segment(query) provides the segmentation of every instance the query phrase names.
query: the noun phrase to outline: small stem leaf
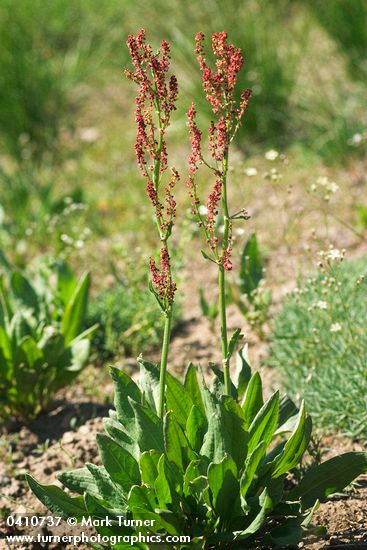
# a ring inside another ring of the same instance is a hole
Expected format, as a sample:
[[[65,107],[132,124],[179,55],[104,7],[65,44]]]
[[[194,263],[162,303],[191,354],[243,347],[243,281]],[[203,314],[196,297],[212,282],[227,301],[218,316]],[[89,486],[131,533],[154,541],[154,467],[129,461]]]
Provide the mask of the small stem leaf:
[[[208,260],[217,265],[218,265],[218,263],[215,259],[208,255],[205,251],[201,250],[201,253],[204,258],[204,259]]]
[[[228,345],[228,351],[226,359],[229,361],[231,358],[239,341],[239,340],[243,338],[243,334],[241,334],[241,329],[237,328],[232,336]]]

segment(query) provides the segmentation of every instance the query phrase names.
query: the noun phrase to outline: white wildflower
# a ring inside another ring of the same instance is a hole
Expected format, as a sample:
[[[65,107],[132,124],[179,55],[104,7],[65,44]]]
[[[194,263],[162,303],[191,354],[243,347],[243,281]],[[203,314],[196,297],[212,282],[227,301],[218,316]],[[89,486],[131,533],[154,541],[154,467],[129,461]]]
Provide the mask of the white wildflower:
[[[279,152],[273,149],[268,151],[265,154],[265,159],[271,161],[273,161],[277,159],[279,155]]]
[[[326,301],[320,300],[316,303],[316,307],[323,310],[326,310],[328,306]]]
[[[256,167],[249,167],[244,169],[244,174],[247,176],[252,177],[257,175],[258,173]]]
[[[333,323],[330,327],[330,332],[334,333],[338,332],[342,330],[342,328],[341,324],[337,322],[338,323]]]

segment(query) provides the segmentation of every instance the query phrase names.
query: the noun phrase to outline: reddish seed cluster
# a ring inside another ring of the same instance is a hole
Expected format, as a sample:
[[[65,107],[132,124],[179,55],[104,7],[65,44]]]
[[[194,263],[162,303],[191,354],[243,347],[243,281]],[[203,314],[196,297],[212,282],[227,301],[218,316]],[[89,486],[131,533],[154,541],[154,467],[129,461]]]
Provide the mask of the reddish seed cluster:
[[[153,170],[153,165],[148,166],[147,157],[153,162],[159,161],[161,173],[167,168],[167,153],[164,138],[165,131],[169,125],[171,112],[176,109],[175,104],[177,99],[178,89],[176,76],[172,75],[169,79],[167,74],[170,66],[170,50],[169,45],[166,41],[162,41],[160,49],[157,53],[153,53],[151,46],[146,43],[145,31],[141,29],[136,36],[129,35],[127,43],[135,71],[125,70],[125,75],[140,86],[136,102],[136,108],[135,115],[137,131],[135,149],[139,165],[144,176],[149,177],[149,171]],[[154,114],[157,110],[159,114],[158,126],[154,121]]]
[[[176,290],[176,284],[171,280],[170,263],[170,259],[167,247],[162,247],[160,257],[161,269],[158,268],[154,260],[151,257],[149,263],[151,279],[157,294],[163,301],[167,301],[169,305],[173,303]]]
[[[162,41],[158,52],[154,53],[151,46],[146,43],[145,32],[142,28],[135,36],[129,36],[127,42],[134,70],[125,70],[125,75],[139,86],[135,109],[136,132],[135,150],[138,164],[142,173],[147,180],[146,189],[147,195],[154,209],[160,231],[160,237],[164,245],[161,252],[161,269],[158,269],[154,261],[150,259],[150,269],[153,284],[159,296],[167,300],[170,305],[173,301],[176,286],[172,279],[166,242],[170,235],[176,214],[176,203],[172,191],[179,178],[179,174],[175,168],[171,168],[171,174],[167,183],[160,192],[162,174],[168,169],[165,134],[170,122],[171,113],[175,108],[178,92],[177,80],[175,76],[168,76],[170,64],[170,47],[167,41]]]
[[[214,187],[207,200],[206,204],[207,212],[205,221],[200,215],[198,225],[204,227],[207,240],[211,250],[215,251],[217,247],[216,226],[216,219],[221,198],[223,180],[226,176],[226,161],[230,143],[239,126],[248,106],[251,95],[251,90],[247,89],[242,92],[239,102],[236,101],[234,92],[239,72],[243,65],[244,60],[240,50],[227,42],[227,33],[221,32],[212,34],[212,49],[216,59],[216,66],[214,71],[207,63],[204,48],[204,34],[200,31],[196,36],[195,42],[196,44],[195,51],[202,75],[202,82],[204,91],[216,118],[216,122],[212,121],[208,131],[208,149],[215,166],[206,165],[214,171],[216,179]],[[189,176],[188,185],[194,213],[199,214],[200,199],[198,199],[195,181],[195,175],[200,164],[204,162],[201,146],[202,134],[196,123],[196,111],[195,104],[192,104],[187,114],[188,125],[191,138],[191,153],[189,159]],[[231,244],[231,224],[227,240],[227,246],[219,260],[227,271],[233,268],[230,259],[232,249]]]

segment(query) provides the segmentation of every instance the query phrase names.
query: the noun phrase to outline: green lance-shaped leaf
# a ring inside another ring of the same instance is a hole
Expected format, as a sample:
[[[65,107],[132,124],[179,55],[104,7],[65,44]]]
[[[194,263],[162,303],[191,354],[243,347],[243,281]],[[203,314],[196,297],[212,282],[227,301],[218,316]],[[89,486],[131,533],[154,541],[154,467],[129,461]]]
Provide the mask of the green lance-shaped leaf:
[[[251,453],[253,449],[257,446],[260,441],[264,441],[267,447],[268,446],[273,436],[277,426],[278,420],[279,398],[279,392],[275,392],[259,411],[250,426],[249,433],[248,452]]]
[[[224,372],[215,365],[211,364],[210,367],[215,375],[215,379],[214,377],[212,387],[212,392],[219,398],[226,395],[224,376]],[[237,399],[237,389],[231,380],[231,396],[235,399]]]
[[[173,415],[179,424],[184,428],[185,428],[187,420],[193,404],[193,401],[184,385],[176,378],[169,373],[166,374],[166,382],[167,386],[166,391],[166,400],[167,410],[172,412]]]
[[[298,422],[291,436],[285,445],[280,455],[276,458],[272,474],[272,478],[276,478],[286,473],[297,465],[307,448],[311,436],[312,428],[312,423],[311,418],[306,416],[305,406],[303,401],[298,416]]]
[[[131,454],[137,460],[140,454],[138,445],[135,439],[136,439],[135,418],[132,420],[129,434],[125,431],[126,429],[122,424],[115,419],[111,418],[104,418],[103,420],[104,428],[107,434],[112,439]]]
[[[208,471],[208,481],[212,496],[213,506],[217,514],[221,519],[222,524],[226,524],[236,513],[240,513],[239,504],[239,492],[238,471],[235,463],[230,457],[226,457],[219,463],[210,465]]]
[[[179,503],[179,494],[181,493],[183,481],[182,474],[174,464],[168,461],[165,455],[162,455],[159,460],[157,468],[158,474],[155,484],[155,490],[159,503],[159,508],[166,509],[170,505],[174,506]]]
[[[114,403],[116,410],[118,420],[125,426],[129,427],[134,419],[135,417],[133,409],[128,399],[129,397],[135,401],[140,402],[141,400],[141,393],[136,383],[123,371],[112,367],[110,370],[111,375],[114,385],[115,392],[114,393]]]
[[[341,491],[360,475],[367,471],[367,453],[361,452],[349,452],[335,457],[309,469],[300,482],[289,494],[289,498],[294,500],[301,498],[304,508],[310,508],[318,499],[321,503],[326,500],[328,496]]]
[[[140,366],[140,370],[139,385],[141,392],[144,396],[144,400],[155,413],[157,412],[158,408],[160,388],[160,374],[158,366],[139,357],[138,362]]]
[[[236,355],[236,368],[234,376],[234,381],[236,388],[237,386],[238,399],[242,399],[242,398],[245,393],[248,384],[251,378],[251,367],[248,355],[248,343],[243,348],[238,351]]]
[[[149,450],[151,451],[146,451],[141,454],[139,464],[140,462],[140,467],[142,482],[150,487],[154,487],[155,481],[158,475],[158,462],[161,455],[155,450]]]
[[[190,449],[188,441],[181,427],[175,419],[172,413],[168,412],[165,416],[164,421],[164,437],[166,453],[168,460],[178,466],[183,473],[190,460],[195,458],[195,453]]]
[[[109,437],[101,434],[97,434],[96,438],[102,462],[106,470],[111,477],[112,481],[122,488],[123,491],[127,493],[134,484],[138,484],[141,482],[139,466],[135,459],[128,452]]]
[[[55,266],[57,273],[57,286],[59,293],[61,299],[64,306],[68,304],[71,299],[74,292],[77,286],[78,282],[73,271],[67,263],[62,261],[57,261]]]
[[[88,491],[91,495],[102,499],[106,502],[111,503],[113,507],[119,507],[125,509],[127,502],[127,493],[120,485],[116,484],[112,481],[111,477],[105,468],[87,462],[86,467],[93,479],[97,488],[98,494],[94,495],[91,491]]]
[[[243,249],[241,257],[239,286],[242,294],[250,296],[251,292],[256,289],[263,278],[263,263],[255,232],[248,239]]]
[[[149,408],[129,399],[131,405],[134,411],[136,431],[136,439],[141,452],[147,451],[154,449],[160,453],[164,453],[163,424],[162,420],[152,411]]]
[[[90,274],[86,273],[81,279],[74,291],[65,309],[62,321],[62,332],[65,337],[65,343],[66,345],[74,339],[82,330],[87,310],[87,306],[90,283]]]
[[[247,453],[248,433],[245,428],[243,413],[239,404],[231,397],[227,396],[223,396],[221,400],[221,406],[223,411],[224,427],[229,453],[239,469],[242,469],[244,464]]]
[[[57,479],[67,488],[71,491],[77,493],[81,495],[86,491],[97,498],[101,496],[100,495],[95,480],[93,476],[87,467],[85,467],[72,470],[67,470],[62,472],[57,475]]]
[[[254,519],[253,519],[248,527],[242,531],[237,533],[236,540],[244,540],[248,538],[259,531],[264,523],[268,514],[272,511],[273,505],[271,498],[268,494],[267,489],[264,489],[259,498],[260,510]]]
[[[14,272],[11,277],[11,288],[14,295],[17,301],[22,305],[27,308],[29,308],[36,312],[40,311],[39,310],[39,300],[36,292],[33,287],[29,282],[22,274],[18,272]]]
[[[193,405],[187,420],[186,427],[186,433],[188,441],[190,445],[195,452],[199,452],[203,442],[203,439],[208,427],[207,421],[200,409],[195,405]]]
[[[261,375],[256,371],[252,376],[247,386],[242,408],[244,415],[245,426],[247,430],[263,405],[263,397]]]
[[[243,338],[243,334],[241,334],[241,329],[237,328],[233,334],[229,342],[228,347],[228,351],[226,359],[230,360],[236,348],[238,342]]]
[[[257,473],[259,466],[265,455],[266,451],[266,443],[262,440],[252,452],[246,461],[244,470],[240,481],[241,487],[241,497],[245,498],[254,478]]]
[[[26,473],[26,480],[30,488],[37,498],[53,513],[66,519],[69,517],[76,517],[79,522],[86,513],[85,505],[82,497],[71,497],[58,487],[53,485],[42,485],[36,481],[33,477]]]
[[[193,403],[201,412],[205,418],[205,409],[202,397],[200,386],[198,379],[198,367],[190,363],[187,370],[184,383],[184,387],[188,393]]]

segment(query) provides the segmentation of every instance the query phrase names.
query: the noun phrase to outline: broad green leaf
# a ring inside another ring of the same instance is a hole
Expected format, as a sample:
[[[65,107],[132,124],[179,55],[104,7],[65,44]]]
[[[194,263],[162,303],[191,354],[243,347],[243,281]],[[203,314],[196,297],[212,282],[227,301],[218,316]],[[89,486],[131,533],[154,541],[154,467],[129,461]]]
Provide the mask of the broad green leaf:
[[[114,395],[114,403],[119,421],[125,426],[129,426],[134,419],[134,412],[127,397],[131,398],[135,401],[140,402],[141,398],[141,393],[136,383],[123,371],[113,367],[111,367],[110,371],[115,390]]]
[[[278,428],[285,424],[288,420],[298,414],[298,409],[295,404],[289,397],[285,395],[281,397],[279,404],[279,413]]]
[[[272,542],[278,546],[289,545],[295,545],[299,543],[302,539],[305,533],[303,529],[300,524],[300,519],[290,518],[292,519],[286,519],[285,523],[282,524],[273,529],[270,534]]]
[[[157,468],[160,455],[157,451],[153,450],[142,452],[140,459],[140,467],[142,482],[147,485],[153,487],[158,474]]]
[[[144,399],[151,409],[156,413],[158,409],[159,397],[160,389],[159,391],[160,379],[160,372],[158,367],[152,363],[146,361],[139,357],[138,360],[140,367],[139,386],[142,394],[144,395]]]
[[[191,410],[193,403],[192,399],[183,384],[169,373],[167,373],[166,380],[166,397],[167,411],[171,411],[178,423],[184,428],[185,428],[188,416]]]
[[[129,401],[134,411],[136,426],[136,439],[141,452],[148,451],[152,449],[164,454],[163,424],[161,419],[156,415],[149,408],[129,399]]]
[[[245,539],[259,531],[264,523],[267,516],[271,511],[273,507],[272,501],[268,494],[265,488],[259,498],[261,509],[257,515],[247,528],[237,534],[237,540]]]
[[[196,460],[191,461],[186,470],[184,476],[183,492],[187,496],[191,494],[191,482],[198,477],[206,475],[207,473],[209,461],[206,459],[201,458]]]
[[[184,386],[188,393],[193,403],[201,412],[205,418],[205,410],[199,383],[198,380],[198,376],[197,367],[190,363],[185,377]]]
[[[29,308],[37,312],[39,311],[39,300],[36,292],[33,287],[30,283],[22,274],[18,272],[14,272],[11,277],[11,288],[14,295],[18,302],[27,308]]]
[[[102,498],[104,502],[111,502],[113,506],[121,507],[125,508],[127,503],[127,492],[122,489],[123,488],[112,481],[110,476],[104,467],[97,466],[93,464],[87,463],[86,467],[92,477],[97,488],[98,494],[93,494],[90,490],[89,493],[98,498]]]
[[[122,488],[123,492],[128,492],[134,484],[139,484],[141,480],[139,468],[138,464],[131,454],[109,437],[101,434],[97,434],[96,439],[102,462],[106,470],[111,477],[112,481]]]
[[[103,421],[104,427],[107,434],[122,447],[126,449],[136,460],[139,456],[139,448],[135,440],[136,436],[135,422],[135,418],[132,420],[129,435],[125,430],[124,426],[116,420],[112,418],[104,418]]]
[[[82,278],[75,289],[70,300],[65,308],[62,320],[62,326],[61,330],[65,337],[65,345],[69,343],[82,331],[87,309],[87,304],[90,285],[90,274],[86,273]]]
[[[157,498],[154,490],[146,485],[140,486],[135,485],[131,489],[128,496],[128,506],[130,511],[134,511],[135,507],[136,508],[144,509],[147,513],[149,511],[153,512],[157,508],[158,504]]]
[[[189,461],[189,457],[194,459],[193,453],[190,454],[189,444],[185,435],[181,427],[175,419],[173,415],[170,412],[165,415],[164,422],[164,437],[166,453],[168,460],[176,464],[180,469],[183,472]]]
[[[235,463],[230,457],[226,457],[219,463],[210,465],[208,471],[208,483],[211,491],[213,504],[215,510],[217,514],[221,519],[222,524],[226,525],[239,508],[239,492],[238,471]]]
[[[245,467],[242,475],[240,483],[241,487],[241,497],[245,498],[257,472],[259,466],[265,455],[266,450],[266,446],[265,442],[260,442],[257,446],[252,452],[246,461]]]
[[[187,420],[186,427],[186,433],[189,443],[194,451],[199,452],[203,442],[203,439],[207,429],[207,422],[200,409],[195,405],[193,405]]]
[[[288,472],[296,466],[306,450],[311,436],[312,426],[311,417],[306,417],[305,406],[303,401],[298,416],[298,421],[294,431],[284,447],[283,451],[275,461],[272,476],[274,478],[278,477]]]
[[[175,506],[175,503],[179,503],[179,495],[183,481],[182,474],[179,470],[174,467],[175,465],[169,462],[163,454],[159,460],[157,469],[158,471],[158,475],[155,484],[155,490],[159,503],[159,508],[166,509],[170,505]]]
[[[74,341],[71,343],[72,361],[72,365],[67,369],[73,371],[79,371],[83,369],[87,362],[89,357],[90,349],[90,341],[86,339],[82,340]]]
[[[326,500],[328,496],[341,491],[360,475],[367,471],[367,453],[361,452],[348,452],[330,459],[309,469],[300,482],[289,494],[289,498],[293,500],[301,498],[304,508],[310,508],[318,499],[321,503]]]
[[[243,348],[238,351],[236,355],[236,369],[234,377],[234,381],[236,388],[237,386],[238,399],[242,399],[245,392],[248,384],[251,378],[251,367],[248,356],[248,343]]]
[[[71,470],[67,470],[57,474],[57,479],[67,488],[73,492],[77,493],[81,495],[86,491],[92,495],[98,498],[100,495],[94,478],[87,467]]]
[[[85,514],[86,516],[86,510],[83,499],[82,497],[71,497],[58,487],[53,485],[40,485],[33,477],[26,473],[26,480],[30,488],[37,498],[52,512],[56,515],[58,515],[66,519],[69,517],[76,517],[80,521]]]
[[[232,397],[224,396],[221,401],[221,403],[223,414],[225,437],[227,441],[227,448],[231,457],[232,457],[239,470],[243,468],[247,453],[248,434],[245,428],[243,413],[240,406]]]
[[[255,372],[248,383],[242,407],[244,415],[246,429],[248,429],[256,416],[263,405],[262,381],[259,372]]]
[[[64,306],[68,304],[74,292],[78,282],[71,268],[66,262],[62,261],[58,261],[55,266],[57,271],[57,286],[59,294]]]
[[[224,372],[215,365],[210,363],[210,369],[214,372],[215,376],[212,386],[212,392],[216,395],[218,399],[225,395],[226,395],[225,383],[224,376]],[[235,399],[237,399],[237,390],[235,386],[231,380],[231,396]]]
[[[275,432],[278,421],[279,392],[275,392],[267,402],[261,408],[254,419],[249,429],[249,433],[248,452],[251,453],[261,441],[265,442],[266,446],[268,446]]]
[[[263,264],[255,232],[253,233],[247,241],[243,249],[241,257],[240,269],[239,286],[242,294],[251,295],[252,291],[256,289],[263,278]]]

